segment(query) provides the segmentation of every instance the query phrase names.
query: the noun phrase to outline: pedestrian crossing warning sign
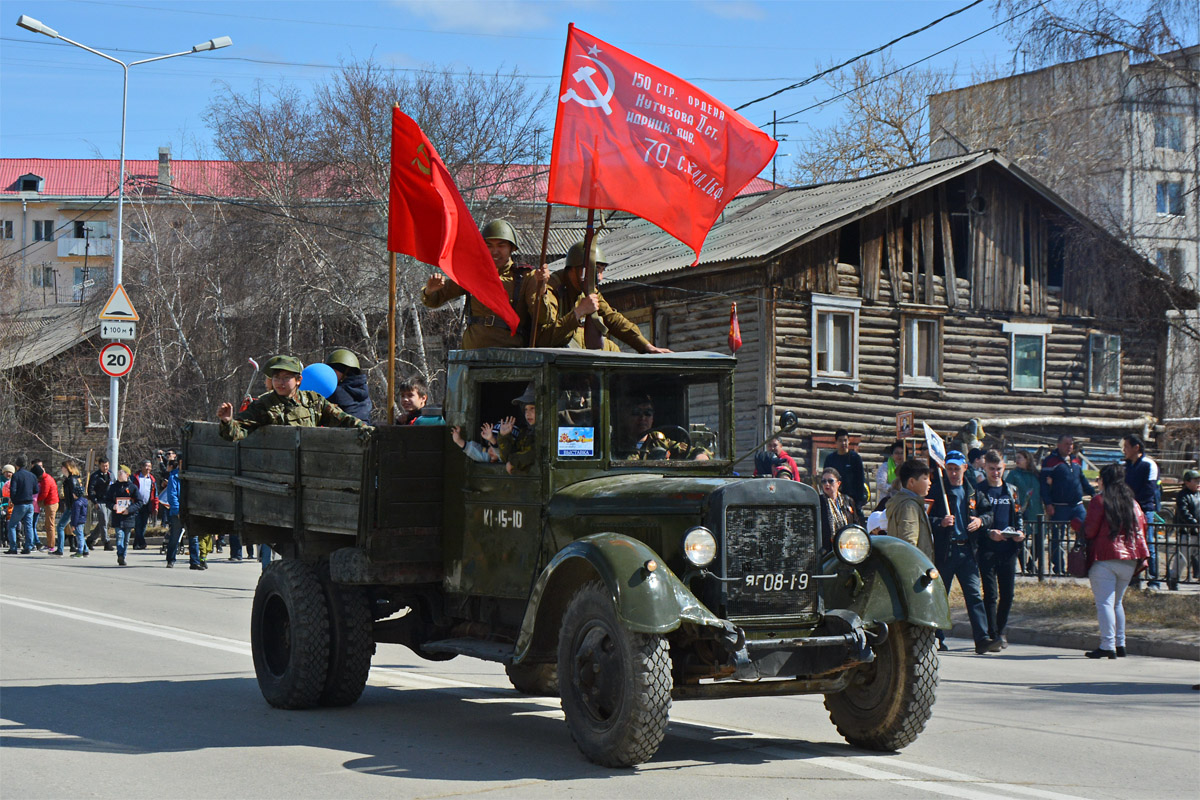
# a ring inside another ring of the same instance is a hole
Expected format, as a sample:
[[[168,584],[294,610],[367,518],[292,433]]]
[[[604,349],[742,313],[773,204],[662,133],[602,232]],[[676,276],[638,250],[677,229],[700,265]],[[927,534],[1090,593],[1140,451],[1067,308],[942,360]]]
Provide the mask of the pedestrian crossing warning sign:
[[[139,321],[139,317],[122,285],[118,284],[114,289],[109,299],[100,313],[99,320]]]

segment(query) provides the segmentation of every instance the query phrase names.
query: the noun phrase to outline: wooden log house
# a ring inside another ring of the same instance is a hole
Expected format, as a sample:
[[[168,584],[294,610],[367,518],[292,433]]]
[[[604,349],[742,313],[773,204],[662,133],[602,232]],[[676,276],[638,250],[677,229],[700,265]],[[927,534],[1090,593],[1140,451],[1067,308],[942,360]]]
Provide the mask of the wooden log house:
[[[1196,294],[1172,286],[1153,266],[1005,158],[988,150],[854,180],[735,198],[709,235],[697,267],[686,247],[641,219],[613,227],[602,243],[609,264],[603,289],[610,302],[640,322],[658,344],[677,350],[727,350],[730,303],[736,300],[743,345],[737,353],[736,401],[738,453],[760,444],[784,409],[796,410],[803,424],[784,444],[802,467],[812,470],[840,426],[850,429],[871,471],[895,436],[895,414],[909,410],[940,432],[953,432],[970,418],[982,419],[987,434],[1068,432],[1109,442],[1128,432],[1150,430],[1161,411],[1167,310],[1196,307]]]

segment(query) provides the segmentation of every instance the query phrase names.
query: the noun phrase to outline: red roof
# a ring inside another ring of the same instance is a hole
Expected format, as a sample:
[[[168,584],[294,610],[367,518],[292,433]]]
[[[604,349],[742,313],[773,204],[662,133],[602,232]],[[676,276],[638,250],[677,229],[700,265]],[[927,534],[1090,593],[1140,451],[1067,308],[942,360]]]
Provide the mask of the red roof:
[[[100,198],[115,192],[119,163],[116,159],[70,159],[0,158],[0,196],[17,194],[20,190],[20,177],[33,174],[43,179],[40,195],[53,197]],[[458,185],[466,201],[504,196],[514,202],[545,202],[549,165],[479,165],[462,167],[458,173]],[[212,160],[172,160],[170,166],[173,189],[183,193],[221,197],[247,197],[257,193],[244,189],[244,180],[235,162]],[[155,160],[126,160],[127,194],[157,194],[159,161]],[[761,192],[777,188],[769,181],[755,177],[738,195]],[[314,192],[310,196],[328,196],[328,192]]]

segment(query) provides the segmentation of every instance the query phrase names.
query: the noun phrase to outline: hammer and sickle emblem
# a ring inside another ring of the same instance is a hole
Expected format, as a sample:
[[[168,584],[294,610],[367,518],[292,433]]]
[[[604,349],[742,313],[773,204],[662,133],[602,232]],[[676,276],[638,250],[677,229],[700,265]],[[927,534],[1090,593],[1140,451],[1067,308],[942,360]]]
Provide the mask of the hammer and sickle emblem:
[[[609,102],[612,98],[614,91],[614,77],[610,69],[602,62],[597,59],[585,55],[581,57],[597,64],[603,72],[607,80],[607,91],[601,91],[591,77],[596,74],[596,69],[590,66],[582,66],[571,75],[575,82],[583,84],[590,90],[592,96],[588,98],[582,96],[576,92],[574,88],[568,89],[559,100],[563,103],[573,100],[582,106],[592,108],[603,108],[606,115],[612,115],[612,110]]]
[[[429,159],[423,142],[418,145],[417,151],[418,155],[411,161],[423,174],[427,176],[431,175],[431,169],[429,163]]]

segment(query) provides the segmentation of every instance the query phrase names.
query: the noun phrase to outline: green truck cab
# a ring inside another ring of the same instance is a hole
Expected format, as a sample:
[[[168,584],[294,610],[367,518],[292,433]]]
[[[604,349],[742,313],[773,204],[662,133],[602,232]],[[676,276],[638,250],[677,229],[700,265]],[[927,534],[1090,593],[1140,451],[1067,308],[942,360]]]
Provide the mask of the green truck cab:
[[[256,675],[267,702],[282,708],[349,705],[363,692],[376,642],[397,642],[432,661],[466,655],[502,663],[517,691],[559,696],[571,735],[585,756],[601,765],[630,766],[652,758],[665,734],[671,700],[821,693],[834,725],[851,744],[890,751],[913,742],[929,718],[937,682],[936,627],[949,628],[948,599],[935,568],[920,551],[895,537],[869,537],[858,527],[834,532],[832,552],[823,552],[819,497],[810,486],[784,479],[739,477],[733,447],[733,358],[711,352],[647,356],[568,349],[488,349],[450,353],[444,424],[378,427],[369,436],[345,429],[262,428],[236,444],[222,441],[214,423],[191,423],[185,430],[182,513],[192,533],[239,532],[247,541],[270,544],[283,557],[264,570],[255,594],[251,630]],[[535,418],[503,452],[523,454],[507,463],[473,460],[452,441],[453,426],[469,440],[482,425],[525,416],[513,400],[534,398]]]

